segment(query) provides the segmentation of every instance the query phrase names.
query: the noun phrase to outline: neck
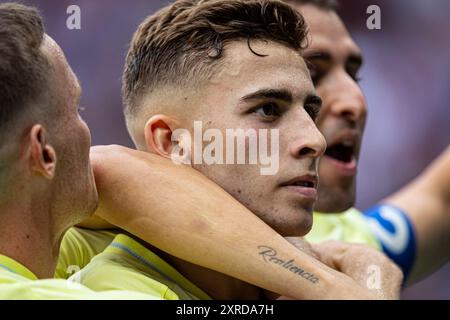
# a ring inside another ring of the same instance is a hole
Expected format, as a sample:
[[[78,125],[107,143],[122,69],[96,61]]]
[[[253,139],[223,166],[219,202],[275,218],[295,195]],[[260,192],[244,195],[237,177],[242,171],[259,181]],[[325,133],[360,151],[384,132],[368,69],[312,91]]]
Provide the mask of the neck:
[[[215,300],[230,300],[234,299],[241,300],[252,300],[261,299],[262,290],[255,286],[209,269],[198,266],[177,258],[161,251],[157,250],[159,255],[163,258],[189,280]]]
[[[37,206],[31,201],[23,201],[23,197],[18,205],[0,206],[0,254],[7,256],[25,266],[39,278],[53,278],[59,250],[60,236],[54,234],[51,220],[50,207],[45,205]]]

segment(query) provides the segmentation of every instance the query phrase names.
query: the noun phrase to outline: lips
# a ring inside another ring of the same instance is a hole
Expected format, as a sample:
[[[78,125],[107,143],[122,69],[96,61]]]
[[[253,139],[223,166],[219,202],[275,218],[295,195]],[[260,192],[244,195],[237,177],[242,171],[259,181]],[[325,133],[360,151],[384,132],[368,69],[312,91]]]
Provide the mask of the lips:
[[[349,175],[355,175],[357,168],[357,160],[356,155],[358,154],[358,150],[360,141],[360,135],[358,131],[354,130],[347,130],[343,131],[328,143],[328,146],[324,156],[324,158],[334,165],[336,169],[337,169],[344,174]]]
[[[325,155],[343,163],[348,163],[352,161],[355,157],[355,144],[353,141],[349,140],[344,140],[344,141],[336,143],[328,147],[325,153]]]
[[[282,184],[282,186],[296,186],[308,188],[312,188],[317,189],[318,179],[317,175],[305,175],[303,176],[297,177],[290,180]]]
[[[317,199],[317,193],[318,179],[317,175],[306,175],[304,176],[296,177],[280,185],[290,191],[294,192],[308,199],[313,200]]]

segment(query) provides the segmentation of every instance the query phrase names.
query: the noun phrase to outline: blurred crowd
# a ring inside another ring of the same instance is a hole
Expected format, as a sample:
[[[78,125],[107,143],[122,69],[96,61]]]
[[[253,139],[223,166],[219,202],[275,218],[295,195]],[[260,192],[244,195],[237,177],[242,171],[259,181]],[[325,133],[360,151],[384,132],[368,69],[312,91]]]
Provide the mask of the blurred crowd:
[[[369,114],[359,169],[357,206],[363,210],[393,192],[419,174],[450,142],[450,0],[423,0],[341,0],[340,12],[352,35],[363,51],[365,59],[361,85],[368,100]],[[82,114],[92,131],[93,145],[114,143],[132,147],[132,143],[125,128],[120,94],[122,68],[128,44],[135,29],[144,18],[170,1],[148,0],[112,0],[108,1],[76,0],[24,0],[23,3],[37,6],[43,13],[47,31],[62,47],[83,88],[81,104],[85,109]],[[408,299],[450,299],[450,263],[432,276],[407,289],[403,295]],[[366,26],[366,7],[376,3],[381,9],[381,30],[368,30]],[[67,6],[77,4],[81,9],[81,30],[70,30],[66,28]]]

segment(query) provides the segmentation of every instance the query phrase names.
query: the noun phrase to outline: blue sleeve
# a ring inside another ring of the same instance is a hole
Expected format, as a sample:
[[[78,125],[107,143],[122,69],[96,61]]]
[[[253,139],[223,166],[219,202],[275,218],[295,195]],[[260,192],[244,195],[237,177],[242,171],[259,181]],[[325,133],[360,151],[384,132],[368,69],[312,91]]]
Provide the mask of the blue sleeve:
[[[416,241],[413,227],[409,218],[402,210],[391,205],[384,204],[380,204],[364,212],[364,214],[371,230],[380,243],[385,254],[397,264],[402,270],[404,274],[404,279],[406,280],[414,264],[416,255]]]

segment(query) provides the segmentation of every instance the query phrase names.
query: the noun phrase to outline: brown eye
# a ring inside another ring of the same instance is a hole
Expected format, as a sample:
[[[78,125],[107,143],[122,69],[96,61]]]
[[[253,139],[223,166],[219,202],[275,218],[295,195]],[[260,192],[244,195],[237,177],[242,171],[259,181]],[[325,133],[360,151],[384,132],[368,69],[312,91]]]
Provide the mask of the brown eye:
[[[281,115],[281,111],[279,107],[276,103],[266,103],[262,105],[261,105],[254,110],[254,112],[264,118],[273,119],[277,118]]]
[[[313,59],[305,61],[307,62],[307,66],[314,86],[317,86],[326,73],[328,65],[324,63],[319,60]]]
[[[349,62],[345,67],[345,69],[347,73],[355,82],[359,83],[361,80],[361,78],[359,76],[361,66],[361,62]]]

